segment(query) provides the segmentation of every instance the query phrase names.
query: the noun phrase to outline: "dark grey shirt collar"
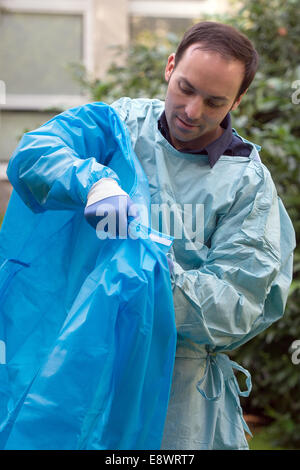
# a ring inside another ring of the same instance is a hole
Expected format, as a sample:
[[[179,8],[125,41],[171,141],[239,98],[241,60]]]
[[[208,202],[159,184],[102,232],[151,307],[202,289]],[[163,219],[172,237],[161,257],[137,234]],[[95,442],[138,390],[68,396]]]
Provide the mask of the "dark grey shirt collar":
[[[213,167],[221,156],[225,154],[235,156],[233,155],[249,156],[252,149],[251,146],[244,142],[233,133],[232,129],[230,112],[228,113],[220,124],[224,131],[220,137],[213,142],[201,149],[194,150],[180,149],[180,152],[184,153],[199,154],[207,154],[210,166]],[[160,117],[158,123],[159,130],[172,146],[168,125],[164,111]]]

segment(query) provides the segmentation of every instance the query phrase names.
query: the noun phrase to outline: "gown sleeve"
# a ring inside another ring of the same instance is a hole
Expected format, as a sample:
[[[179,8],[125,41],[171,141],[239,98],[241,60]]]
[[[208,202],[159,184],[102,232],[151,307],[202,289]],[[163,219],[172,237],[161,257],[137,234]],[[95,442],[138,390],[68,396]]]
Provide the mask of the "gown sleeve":
[[[125,157],[129,142],[116,112],[109,106],[103,103],[89,103],[89,104],[68,110],[58,115],[37,129],[24,134],[8,165],[7,174],[11,183],[23,201],[33,212],[38,213],[48,210],[79,210],[86,204],[88,193],[94,183],[103,177],[111,177],[121,183],[117,171],[119,161]]]
[[[237,192],[235,201],[228,213],[220,217],[215,231],[212,237],[206,260],[200,269],[184,270],[175,262],[175,269],[172,282],[177,331],[181,335],[196,343],[206,345],[207,349],[214,352],[231,350],[241,345],[265,329],[283,315],[292,278],[293,252],[295,245],[295,233],[290,219],[276,190],[268,169],[262,165],[260,174],[256,176],[255,186],[241,186]]]

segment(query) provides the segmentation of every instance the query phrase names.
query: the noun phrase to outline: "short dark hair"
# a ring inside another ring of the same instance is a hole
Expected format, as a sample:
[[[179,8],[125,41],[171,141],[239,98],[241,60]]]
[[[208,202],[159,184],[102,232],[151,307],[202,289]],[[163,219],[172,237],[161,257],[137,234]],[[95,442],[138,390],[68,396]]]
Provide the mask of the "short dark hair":
[[[199,49],[217,52],[225,58],[238,60],[244,64],[245,70],[244,79],[239,90],[237,97],[239,97],[249,86],[253,80],[257,70],[259,61],[259,56],[252,43],[247,37],[232,26],[212,21],[205,21],[196,24],[186,31],[180,43],[177,48],[175,56],[175,67],[178,64],[187,48],[193,44],[199,43]]]

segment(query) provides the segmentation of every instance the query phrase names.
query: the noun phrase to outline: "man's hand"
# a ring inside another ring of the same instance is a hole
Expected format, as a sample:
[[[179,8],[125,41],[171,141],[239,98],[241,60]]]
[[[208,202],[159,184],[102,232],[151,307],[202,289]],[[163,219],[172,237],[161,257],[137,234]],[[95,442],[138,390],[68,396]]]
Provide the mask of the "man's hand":
[[[84,213],[86,220],[96,230],[98,238],[127,238],[128,232],[128,224],[134,219],[138,217],[138,213],[133,202],[129,196],[119,185],[116,181],[110,178],[104,178],[93,186],[88,196],[88,201]]]

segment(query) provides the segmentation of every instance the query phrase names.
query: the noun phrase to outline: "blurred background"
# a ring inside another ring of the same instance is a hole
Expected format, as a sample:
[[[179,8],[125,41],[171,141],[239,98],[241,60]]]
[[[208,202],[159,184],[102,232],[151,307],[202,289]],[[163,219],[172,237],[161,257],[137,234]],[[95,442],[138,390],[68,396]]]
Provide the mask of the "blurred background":
[[[4,216],[12,189],[6,177],[6,168],[10,157],[23,133],[38,127],[63,110],[91,101],[103,101],[110,104],[121,96],[158,98],[164,99],[166,88],[163,75],[167,56],[174,51],[184,31],[193,24],[202,20],[215,20],[233,25],[246,34],[254,43],[260,55],[259,72],[237,111],[232,114],[233,125],[240,134],[262,147],[261,159],[271,172],[278,191],[293,222],[298,240],[300,223],[300,24],[298,0],[164,0],[0,0],[0,225]],[[300,449],[300,312],[299,305],[300,283],[300,251],[297,243],[294,264],[294,276],[284,317],[265,332],[230,355],[252,374],[253,387],[250,397],[242,400],[245,416],[254,437],[248,441],[251,449]]]

